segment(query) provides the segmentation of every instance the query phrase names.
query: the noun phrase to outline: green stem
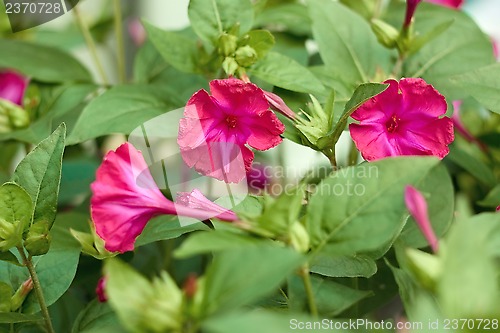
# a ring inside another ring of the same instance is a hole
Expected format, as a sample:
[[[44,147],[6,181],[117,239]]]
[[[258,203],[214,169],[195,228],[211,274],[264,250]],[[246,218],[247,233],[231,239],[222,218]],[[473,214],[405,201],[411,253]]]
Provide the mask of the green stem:
[[[44,296],[42,290],[42,288],[34,267],[31,256],[28,258],[25,253],[23,247],[17,247],[17,248],[25,266],[27,267],[33,282],[34,289],[38,300],[48,333],[55,333],[52,324],[47,306],[45,302]]]
[[[115,28],[115,32],[117,44],[117,60],[119,80],[120,83],[125,83],[126,79],[125,54],[124,42],[123,33],[123,26],[121,4],[121,0],[114,0],[114,10],[115,18],[114,22]]]
[[[312,316],[317,318],[318,316],[318,312],[314,297],[310,275],[309,266],[305,266],[301,269],[300,274],[302,278],[306,293],[310,312]]]
[[[392,76],[399,80],[399,79],[401,76],[402,72],[402,68],[405,57],[404,55],[400,53],[397,59],[392,72],[391,76]]]
[[[87,25],[84,21],[77,6],[75,6],[72,11],[73,11],[75,18],[84,38],[88,48],[90,52],[94,62],[101,77],[103,84],[108,85],[109,81],[102,65],[98,57],[96,45],[93,39],[89,29]]]
[[[349,154],[349,158],[348,165],[351,166],[356,165],[358,160],[358,151],[356,146],[353,141],[352,143],[351,141],[351,146]]]
[[[327,156],[334,171],[337,170],[338,165],[337,164],[335,152],[335,148],[331,148],[333,149],[324,150],[323,152],[325,156]]]

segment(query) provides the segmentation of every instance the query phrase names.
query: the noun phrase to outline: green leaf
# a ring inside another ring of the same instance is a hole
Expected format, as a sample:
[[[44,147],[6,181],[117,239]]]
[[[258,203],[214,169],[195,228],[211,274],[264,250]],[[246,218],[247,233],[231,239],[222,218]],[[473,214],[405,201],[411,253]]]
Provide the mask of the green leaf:
[[[249,73],[269,83],[281,88],[293,91],[306,93],[321,94],[324,88],[320,81],[305,67],[301,65],[294,60],[284,55],[274,52],[269,52],[266,57],[259,61],[252,67],[249,69]]]
[[[70,145],[85,141],[94,138],[114,133],[121,133],[128,134],[138,126],[150,119],[172,110],[174,106],[172,102],[176,98],[171,96],[163,89],[156,87],[144,85],[124,85],[122,86],[116,86],[95,99],[84,109],[73,130],[68,137],[68,144]],[[165,98],[170,98],[170,102]]]
[[[398,157],[341,169],[336,171],[320,183],[315,193],[311,197],[307,212],[307,228],[311,239],[312,247],[316,252],[339,255],[351,255],[360,253],[381,252],[376,255],[381,257],[404,226],[404,221],[407,213],[404,201],[404,189],[406,185],[413,185],[424,179],[433,168],[438,164],[439,160],[432,157]]]
[[[144,21],[144,26],[152,43],[159,52],[166,62],[181,71],[189,73],[199,73],[197,61],[197,55],[198,53],[196,44],[193,40],[183,36],[178,33],[160,29]]]
[[[240,248],[262,244],[262,241],[250,237],[243,234],[238,234],[230,232],[220,231],[211,231],[207,232],[201,232],[195,233],[182,243],[182,244],[174,253],[176,258],[185,258],[204,253],[227,251]]]
[[[360,255],[355,254],[351,256],[345,256],[323,255],[320,254],[313,257],[310,264],[311,266],[310,270],[311,272],[331,277],[363,277],[368,278],[374,275],[377,271],[377,266],[373,258],[367,255],[359,254]]]
[[[42,316],[37,315],[20,313],[16,312],[0,312],[0,323],[23,323],[34,322],[43,320]]]
[[[492,65],[487,66],[459,75],[455,76],[450,79],[452,83],[461,88],[482,104],[493,112],[500,113],[500,62]]]
[[[5,183],[0,188],[0,218],[13,224],[22,224],[21,230],[23,230],[29,226],[33,212],[33,207],[30,195],[21,187],[17,184],[13,183]]]
[[[111,308],[108,303],[102,303],[96,300],[92,300],[84,310],[80,312],[73,325],[71,333],[95,332],[97,330],[107,331],[116,330],[121,326],[115,312]]]
[[[444,165],[439,165],[432,169],[422,181],[416,183],[416,186],[424,195],[428,205],[428,212],[432,227],[438,238],[445,233],[451,224],[454,218],[454,206],[455,200],[453,184],[449,173]],[[413,247],[425,247],[429,245],[419,228],[417,224],[411,216],[405,226],[399,238],[408,246]]]
[[[489,187],[497,183],[495,176],[489,167],[481,160],[455,145],[451,146],[450,153],[445,157],[468,172],[474,177],[478,180],[485,185]]]
[[[191,0],[189,4],[188,11],[189,18],[193,29],[199,37],[205,41],[215,43],[222,33],[231,31],[235,26],[239,26],[239,31],[243,34],[251,29],[253,22],[253,8],[250,0]]]
[[[58,49],[42,45],[25,42],[17,40],[5,39],[0,39],[0,48],[2,51],[0,55],[0,67],[13,68],[30,77],[37,80],[47,82],[87,81],[91,81],[92,79],[88,71],[74,58],[68,54]]]
[[[269,31],[265,30],[251,30],[247,35],[249,39],[247,44],[254,49],[257,53],[259,59],[264,57],[273,47],[275,43],[275,40],[273,36]]]
[[[78,264],[80,253],[80,244],[69,234],[68,230],[62,227],[56,222],[51,230],[52,240],[50,249],[47,254],[33,258],[34,265],[42,287],[47,307],[56,302],[69,288],[75,276]],[[5,277],[13,285],[19,285],[27,279],[29,275],[28,270],[24,267],[18,267],[5,262],[0,262],[0,276]],[[23,312],[28,314],[40,311],[39,304],[37,299],[35,293],[30,293],[23,304]]]
[[[262,333],[292,332],[347,332],[347,330],[334,330],[330,327],[324,328],[313,327],[312,323],[318,320],[304,315],[290,314],[267,310],[262,310],[232,312],[219,316],[210,318],[204,322],[202,327],[209,333],[253,333],[257,332]],[[312,326],[305,327],[306,323]],[[299,325],[304,325],[300,329]]]
[[[43,221],[51,226],[56,216],[59,187],[61,177],[62,161],[65,145],[66,127],[63,122],[54,132],[31,151],[18,165],[14,173],[13,180],[27,191],[30,196],[34,206],[33,217],[33,222]]]
[[[320,313],[324,317],[333,317],[341,313],[362,299],[371,295],[371,291],[356,290],[334,282],[327,279],[318,277],[313,275],[311,279],[312,288],[316,304]],[[308,303],[304,285],[301,278],[297,276],[293,276],[289,281],[288,286],[289,306],[292,311],[297,312],[306,312],[308,308]]]
[[[486,195],[485,199],[484,199],[479,202],[480,205],[488,207],[496,207],[500,205],[500,184],[496,186]]]
[[[273,26],[278,25],[286,28],[286,32],[299,36],[311,36],[311,19],[308,14],[307,9],[302,3],[287,3],[285,2],[275,6],[270,6],[256,16],[255,26]]]
[[[216,256],[205,276],[205,293],[201,308],[206,316],[219,312],[223,312],[236,309],[241,306],[248,305],[271,293],[276,289],[283,280],[303,263],[303,259],[301,255],[289,249],[265,246],[259,247],[247,247],[243,249],[236,249],[222,253]]]
[[[458,221],[450,231],[444,245],[442,253],[442,274],[437,288],[441,306],[446,317],[451,318],[497,318],[500,314],[500,304],[498,300],[500,296],[500,288],[498,282],[498,264],[494,257],[498,252],[500,229],[500,213],[484,213],[465,221]]]
[[[389,51],[379,44],[368,23],[359,15],[340,3],[329,0],[308,0],[310,15],[313,19],[313,35],[318,44],[321,57],[326,66],[336,71],[338,77],[342,78],[344,82],[358,84],[369,82],[375,75],[378,67],[388,73],[390,66],[390,57],[393,52]]]
[[[18,259],[12,252],[8,251],[6,252],[0,252],[0,261],[4,261],[7,262],[20,266],[22,266]]]
[[[209,230],[202,222],[190,224],[186,226],[181,226],[178,221],[176,216],[161,216],[155,218],[148,223],[136,242],[136,247],[144,245],[158,241],[176,238],[184,234],[198,230]]]
[[[433,30],[437,26],[453,20],[451,26],[444,32],[421,48],[418,52],[411,56],[405,61],[403,75],[405,77],[422,77],[450,100],[460,99],[466,97],[468,93],[468,87],[465,91],[461,88],[457,90],[456,85],[450,78],[479,68],[494,63],[491,41],[477,25],[471,17],[462,11],[455,11],[439,6],[422,3],[416,12],[415,21],[415,30],[424,35]],[[401,3],[400,13],[403,14],[404,7]]]

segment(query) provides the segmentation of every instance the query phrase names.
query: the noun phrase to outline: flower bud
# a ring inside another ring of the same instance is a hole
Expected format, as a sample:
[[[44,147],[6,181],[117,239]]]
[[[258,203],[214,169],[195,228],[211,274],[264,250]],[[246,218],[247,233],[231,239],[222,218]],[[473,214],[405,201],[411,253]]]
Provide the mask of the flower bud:
[[[224,33],[219,38],[219,42],[218,40],[219,46],[218,51],[220,55],[227,57],[233,55],[237,48],[237,46],[238,38],[235,36],[230,34]]]
[[[234,73],[238,70],[239,66],[235,59],[231,57],[226,57],[224,61],[223,62],[222,67],[228,76],[234,75]]]
[[[197,276],[194,274],[190,274],[187,278],[184,283],[183,290],[187,298],[190,299],[194,298],[198,288],[197,287]]]
[[[0,133],[6,133],[29,126],[30,120],[28,112],[15,104],[11,103],[10,101],[6,100],[0,98]]]
[[[251,47],[247,45],[241,47],[236,50],[235,55],[236,62],[241,66],[244,67],[249,67],[254,64],[257,60],[258,56],[256,50]]]
[[[22,305],[24,301],[28,295],[34,287],[33,280],[32,282],[31,276],[30,278],[21,284],[21,285],[16,292],[11,298],[11,311],[17,311]]]
[[[107,280],[106,276],[104,276],[100,278],[97,283],[96,289],[95,291],[99,302],[104,303],[108,301],[108,297],[107,297],[105,289],[106,285],[106,280]]]
[[[46,221],[41,221],[35,223],[30,227],[26,238],[24,242],[24,246],[28,252],[32,256],[36,256],[45,254],[49,251],[51,239],[51,236],[49,232],[49,225]]]
[[[392,48],[396,47],[399,34],[398,30],[391,25],[381,20],[377,19],[373,19],[371,22],[371,27],[377,38],[379,42],[383,45],[388,48]]]
[[[290,238],[290,242],[293,247],[299,252],[303,253],[307,253],[310,248],[310,239],[306,229],[299,221],[293,224],[289,234]]]
[[[0,217],[0,252],[4,252],[14,247],[22,245],[22,241],[23,227],[22,223],[12,223],[7,221]]]

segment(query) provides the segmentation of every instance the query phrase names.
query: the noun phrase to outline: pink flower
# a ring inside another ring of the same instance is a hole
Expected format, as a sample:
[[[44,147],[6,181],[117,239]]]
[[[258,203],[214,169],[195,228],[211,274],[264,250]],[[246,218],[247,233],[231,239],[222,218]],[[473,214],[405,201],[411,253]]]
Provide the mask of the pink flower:
[[[430,85],[420,78],[410,78],[397,81],[391,79],[383,82],[390,85],[385,91],[367,101],[351,115],[360,124],[350,124],[349,128],[352,137],[358,149],[367,161],[372,161],[391,156],[433,155],[441,159],[449,153],[448,145],[454,140],[453,125],[452,120],[444,116],[447,109],[446,99]]]
[[[500,205],[498,206],[497,206],[496,210],[497,212],[500,211]]]
[[[241,181],[252,164],[254,154],[246,145],[259,150],[267,150],[279,144],[283,140],[280,136],[284,131],[284,126],[269,108],[269,104],[263,91],[254,84],[231,78],[223,80],[214,80],[210,82],[211,95],[203,89],[195,93],[188,102],[179,125],[178,143],[185,163],[190,167],[194,167],[199,173],[227,182],[236,183]]]
[[[29,80],[23,76],[14,71],[10,70],[6,70],[4,71],[0,71],[0,99],[4,99],[9,101],[22,107],[25,92],[28,85]]]
[[[98,300],[100,303],[104,303],[108,301],[108,298],[106,294],[105,290],[107,279],[107,277],[106,276],[102,276],[98,281],[97,283],[96,290],[95,290]]]
[[[428,2],[444,6],[457,9],[461,8],[464,2],[464,0],[425,0]]]
[[[462,103],[462,101],[458,100],[452,102],[454,109],[454,111],[451,119],[452,119],[453,124],[456,131],[462,135],[468,142],[474,143],[479,146],[478,147],[484,151],[487,151],[487,148],[485,144],[480,141],[469,132],[461,120],[460,115],[460,107]]]
[[[251,190],[256,191],[263,190],[272,182],[266,173],[266,166],[259,164],[256,165],[252,165],[251,169],[247,172],[247,184]]]
[[[403,26],[404,27],[408,27],[411,23],[416,9],[418,5],[422,0],[407,0],[407,5],[406,9],[405,20]]]
[[[97,171],[96,180],[91,186],[93,194],[91,201],[91,213],[96,232],[104,241],[106,250],[113,252],[124,252],[133,250],[135,240],[141,233],[150,219],[161,214],[180,215],[203,220],[213,217],[228,221],[233,221],[237,219],[235,214],[215,204],[196,207],[174,203],[163,196],[156,184],[141,153],[128,143],[124,143],[116,151],[112,151],[107,154],[102,164]],[[202,197],[200,192],[197,197]]]
[[[405,191],[405,203],[408,210],[417,223],[419,228],[431,247],[434,253],[438,251],[438,241],[436,236],[433,230],[429,219],[428,214],[427,204],[422,194],[415,188],[411,186],[406,186]]]

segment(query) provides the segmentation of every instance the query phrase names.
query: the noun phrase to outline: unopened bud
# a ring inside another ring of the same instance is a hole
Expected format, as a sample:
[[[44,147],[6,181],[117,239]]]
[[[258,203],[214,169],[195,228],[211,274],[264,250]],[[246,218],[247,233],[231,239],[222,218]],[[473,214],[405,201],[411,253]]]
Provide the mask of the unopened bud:
[[[108,298],[105,291],[106,283],[107,279],[105,275],[98,280],[98,281],[95,292],[96,292],[97,298],[99,302],[104,303],[108,301]]]
[[[194,274],[190,274],[184,283],[183,289],[185,294],[188,299],[192,299],[195,295],[197,290],[197,276]]]
[[[231,57],[226,57],[224,61],[223,62],[222,66],[227,75],[231,76],[232,75],[238,70],[239,66],[235,59]]]
[[[219,50],[219,54],[225,57],[233,55],[237,48],[237,45],[238,39],[236,36],[229,34],[225,33],[220,36],[218,41],[219,45],[218,52]]]
[[[305,228],[300,222],[297,222],[292,225],[292,227],[290,231],[290,242],[293,247],[298,251],[302,253],[305,253],[309,251],[310,247],[310,239],[308,234]]]
[[[399,36],[399,31],[395,28],[389,24],[381,20],[377,19],[373,19],[371,22],[371,27],[377,38],[380,43],[388,48],[392,48],[396,47]]]
[[[24,246],[28,252],[32,256],[36,256],[45,254],[49,251],[51,239],[51,236],[49,232],[49,225],[46,221],[41,221],[35,223],[30,227],[26,238],[24,242]]]
[[[31,276],[30,278],[21,284],[21,285],[16,292],[11,298],[11,311],[17,311],[21,306],[28,295],[34,287],[33,280],[32,282]]]
[[[14,247],[20,246],[22,243],[22,238],[23,228],[22,223],[12,223],[0,218],[0,252],[4,252]]]
[[[236,50],[235,55],[236,62],[241,66],[244,67],[249,67],[255,63],[257,61],[258,57],[257,52],[251,47],[247,45],[241,47]]]
[[[0,133],[6,133],[11,132],[15,130],[25,128],[29,126],[30,120],[28,112],[22,108],[17,105],[6,100],[0,98]]]

